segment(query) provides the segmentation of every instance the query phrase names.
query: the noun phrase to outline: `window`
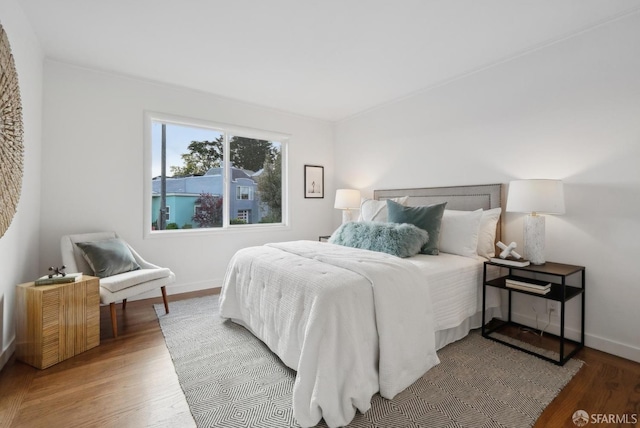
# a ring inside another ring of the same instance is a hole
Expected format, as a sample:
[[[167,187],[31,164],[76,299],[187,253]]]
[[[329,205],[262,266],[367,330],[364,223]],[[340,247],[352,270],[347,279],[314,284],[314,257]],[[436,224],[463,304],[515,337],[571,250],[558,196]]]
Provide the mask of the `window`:
[[[236,198],[239,200],[253,200],[253,192],[254,188],[250,186],[237,186],[236,194]]]
[[[236,219],[240,221],[240,222],[249,223],[250,214],[250,210],[239,210],[237,214],[237,215]]]
[[[286,136],[273,133],[227,126],[151,113],[145,115],[148,153],[146,186],[148,193],[145,211],[147,230],[220,229],[254,226],[266,227],[285,224],[285,172]]]

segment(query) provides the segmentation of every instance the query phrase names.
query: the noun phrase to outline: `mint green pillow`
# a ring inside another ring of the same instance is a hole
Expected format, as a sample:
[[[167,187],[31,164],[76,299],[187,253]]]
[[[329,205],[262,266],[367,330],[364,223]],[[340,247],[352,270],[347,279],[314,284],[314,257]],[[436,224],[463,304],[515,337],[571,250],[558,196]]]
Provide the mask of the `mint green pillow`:
[[[427,243],[423,245],[420,252],[424,254],[433,255],[439,255],[438,243],[442,219],[444,213],[446,202],[427,206],[419,206],[415,207],[405,206],[387,199],[388,221],[396,223],[407,223],[412,224],[428,232],[429,239]]]
[[[334,244],[386,253],[400,257],[408,257],[413,256],[420,252],[421,248],[429,239],[427,231],[410,224],[385,223],[369,221],[362,222],[348,222],[343,224],[333,233],[328,242]]]
[[[81,249],[84,258],[94,272],[96,277],[103,278],[126,272],[140,269],[139,265],[134,258],[128,246],[121,240],[117,238],[113,238],[104,240],[89,242],[79,242],[75,244]]]

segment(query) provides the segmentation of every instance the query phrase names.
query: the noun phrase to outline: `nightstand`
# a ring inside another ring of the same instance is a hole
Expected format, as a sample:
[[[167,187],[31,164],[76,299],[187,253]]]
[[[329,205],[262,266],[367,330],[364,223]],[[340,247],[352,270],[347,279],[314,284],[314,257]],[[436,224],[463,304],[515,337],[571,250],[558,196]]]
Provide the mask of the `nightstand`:
[[[319,236],[318,241],[321,242],[328,242],[328,240],[330,237],[330,235],[322,235],[324,236]]]
[[[585,306],[585,267],[551,262],[547,262],[542,265],[531,265],[524,267],[505,266],[497,263],[485,262],[483,276],[483,299],[482,336],[539,357],[562,366],[584,346]],[[531,328],[512,321],[512,293],[519,293],[533,296],[544,299],[560,302],[560,336],[546,333],[547,336],[555,337],[559,342],[559,356],[557,360],[541,354],[530,349],[526,349],[513,343],[505,341],[491,334],[501,332],[506,326],[513,326],[530,329]],[[506,321],[497,322],[497,326],[487,328],[485,315],[486,297],[486,290],[487,286],[508,290],[508,316]],[[516,276],[521,276],[522,273],[541,274],[552,278],[550,291],[546,294],[541,294],[520,289],[507,287],[506,279]],[[578,296],[581,300],[581,319],[580,342],[565,338],[565,303]],[[498,266],[509,271],[507,275],[487,280],[487,266]],[[567,285],[567,277],[580,274],[580,286],[573,286]],[[566,345],[572,345],[573,349],[566,354]]]
[[[100,341],[100,309],[99,278],[83,275],[80,280],[70,283],[40,286],[35,286],[33,282],[18,285],[16,289],[16,358],[39,369],[44,369],[99,345]]]

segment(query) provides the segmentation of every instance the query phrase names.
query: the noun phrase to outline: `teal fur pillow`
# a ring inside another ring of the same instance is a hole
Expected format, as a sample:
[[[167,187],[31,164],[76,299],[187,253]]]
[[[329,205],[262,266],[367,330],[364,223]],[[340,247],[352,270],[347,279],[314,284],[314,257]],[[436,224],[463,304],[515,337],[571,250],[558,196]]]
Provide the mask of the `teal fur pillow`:
[[[427,232],[411,224],[406,224],[371,222],[349,222],[341,225],[329,239],[330,243],[351,247],[386,253],[400,257],[409,257],[419,253],[422,246],[429,240],[429,236]]]
[[[83,256],[97,277],[103,278],[126,272],[140,269],[139,265],[134,258],[128,246],[122,240],[115,238],[91,242],[79,242],[75,244],[81,249]]]
[[[446,203],[436,204],[426,206],[410,207],[399,204],[387,199],[388,216],[389,222],[412,224],[428,232],[429,237],[429,241],[422,246],[421,253],[431,255],[438,255],[439,251],[438,244],[441,225]]]

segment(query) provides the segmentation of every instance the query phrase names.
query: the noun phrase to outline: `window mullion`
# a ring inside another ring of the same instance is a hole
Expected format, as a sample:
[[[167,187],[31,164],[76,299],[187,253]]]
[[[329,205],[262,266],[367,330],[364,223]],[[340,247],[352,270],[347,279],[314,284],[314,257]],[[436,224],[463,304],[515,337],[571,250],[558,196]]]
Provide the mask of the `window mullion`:
[[[223,179],[224,183],[223,188],[223,228],[228,228],[230,224],[230,219],[229,212],[231,204],[230,197],[231,193],[232,175],[231,177],[230,149],[229,136],[228,132],[224,132],[223,157]]]

